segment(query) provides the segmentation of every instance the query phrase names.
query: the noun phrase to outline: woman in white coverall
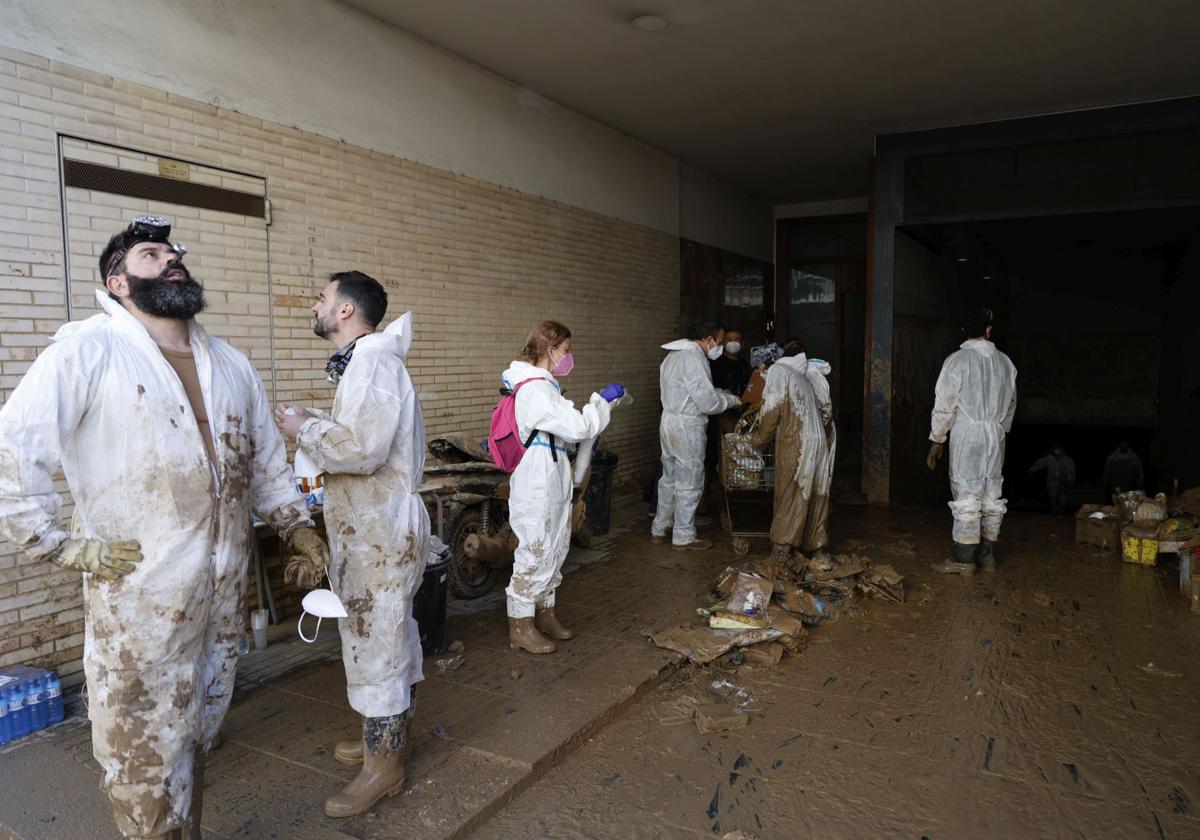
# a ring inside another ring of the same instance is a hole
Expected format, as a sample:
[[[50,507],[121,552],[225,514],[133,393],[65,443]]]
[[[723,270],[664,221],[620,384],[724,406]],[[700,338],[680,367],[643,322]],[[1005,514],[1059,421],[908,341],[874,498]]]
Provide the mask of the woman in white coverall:
[[[932,414],[928,467],[934,470],[949,436],[949,475],[953,499],[949,504],[953,517],[953,553],[950,561],[932,565],[936,571],[969,575],[975,570],[976,554],[985,571],[995,567],[995,548],[1007,502],[1001,497],[1006,433],[1010,431],[1016,409],[1015,368],[1010,359],[990,342],[992,311],[983,308],[969,313],[962,328],[968,339],[945,360],[935,387],[935,404]]]
[[[50,559],[68,569],[83,570],[84,656],[93,749],[119,830],[127,837],[182,837],[184,823],[191,821],[191,837],[199,837],[199,771],[231,702],[238,643],[246,625],[242,601],[250,549],[252,509],[318,564],[327,557],[293,481],[282,440],[273,424],[261,381],[246,356],[208,333],[188,315],[154,315],[151,328],[170,323],[190,344],[201,393],[190,394],[156,342],[129,287],[139,283],[169,297],[193,282],[162,233],[154,239],[135,223],[106,247],[100,266],[119,301],[97,291],[102,314],[62,327],[0,410],[0,532],[32,557]],[[52,480],[60,463],[76,506],[69,536],[60,518],[60,498]],[[135,566],[126,550],[140,543],[142,558]],[[160,265],[146,262],[154,250]],[[211,431],[212,457],[204,439]]]
[[[287,414],[286,404],[275,415],[284,436],[295,437],[299,447],[324,474],[324,515],[330,538],[331,559],[328,581],[349,614],[338,621],[349,703],[363,718],[362,740],[337,743],[334,756],[344,763],[363,765],[357,777],[341,792],[325,800],[326,815],[341,818],[364,812],[382,798],[400,793],[405,782],[413,685],[421,680],[423,657],[412,603],[422,580],[430,531],[429,515],[417,490],[424,476],[425,436],[421,407],[404,362],[412,340],[412,314],[404,313],[379,334],[374,331],[387,309],[387,293],[375,279],[355,270],[333,274],[313,308],[316,332],[341,347],[331,363],[340,370],[331,413],[304,408],[299,416]],[[300,582],[315,585],[312,577]],[[316,570],[316,583],[324,570]]]
[[[502,374],[503,387],[516,390],[515,415],[522,444],[538,431],[510,479],[509,520],[518,541],[511,580],[506,592],[510,647],[544,655],[556,651],[555,640],[570,640],[574,634],[560,623],[555,611],[555,592],[561,580],[561,569],[569,549],[572,488],[572,470],[566,445],[593,439],[607,427],[610,419],[610,401],[624,393],[620,385],[609,385],[602,394],[593,393],[581,411],[561,395],[557,377],[566,376],[573,367],[570,330],[559,322],[545,321],[531,333],[518,358]]]
[[[723,351],[716,338],[717,327],[713,324],[705,323],[692,326],[688,337],[662,345],[669,353],[660,366],[660,390],[662,409],[660,428],[662,475],[658,485],[657,512],[651,527],[651,543],[664,543],[668,529],[672,532],[672,545],[677,550],[702,550],[711,548],[712,542],[696,538],[694,518],[704,487],[704,459],[708,416],[717,415],[740,404],[739,398],[729,393],[715,389],[712,382],[709,360],[719,358]]]

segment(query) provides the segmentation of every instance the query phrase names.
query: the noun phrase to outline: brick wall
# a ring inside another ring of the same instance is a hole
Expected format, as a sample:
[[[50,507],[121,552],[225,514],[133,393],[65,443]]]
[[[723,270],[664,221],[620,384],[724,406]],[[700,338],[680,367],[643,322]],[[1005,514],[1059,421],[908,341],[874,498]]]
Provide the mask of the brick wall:
[[[389,319],[411,308],[417,329],[409,366],[423,401],[429,434],[484,434],[501,372],[537,320],[555,318],[572,327],[577,364],[566,389],[578,401],[614,379],[624,382],[638,402],[620,411],[604,443],[621,455],[618,484],[630,485],[652,470],[657,456],[657,346],[676,334],[678,237],[431,168],[17,51],[0,49],[0,400],[5,399],[67,313],[57,148],[60,134],[89,141],[62,140],[70,156],[115,154],[123,166],[149,167],[157,154],[193,163],[194,178],[217,168],[245,173],[233,188],[262,183],[273,211],[265,242],[244,219],[177,207],[180,228],[197,228],[188,243],[198,279],[209,282],[211,309],[200,317],[206,328],[250,352],[278,399],[327,406],[333,397],[322,367],[332,348],[312,334],[308,306],[330,272],[355,267],[384,281],[392,301]],[[77,577],[28,558],[0,541],[0,667],[20,661],[58,668],[72,682],[80,679],[82,618]],[[73,189],[67,191],[73,315],[91,314],[88,296],[96,281],[95,257],[105,240],[145,203]],[[104,150],[106,146],[143,150],[143,155]],[[259,256],[265,246],[269,255],[269,279]]]

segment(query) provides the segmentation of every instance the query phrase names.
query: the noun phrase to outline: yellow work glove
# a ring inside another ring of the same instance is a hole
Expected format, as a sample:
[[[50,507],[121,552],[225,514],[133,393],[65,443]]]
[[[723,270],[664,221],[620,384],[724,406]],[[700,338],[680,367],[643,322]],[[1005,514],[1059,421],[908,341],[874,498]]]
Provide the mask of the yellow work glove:
[[[938,462],[941,458],[945,447],[945,443],[939,443],[935,442],[931,444],[926,461],[927,466],[930,470],[934,470]]]
[[[300,527],[295,530],[288,541],[288,562],[285,568],[284,578],[285,582],[304,589],[313,589],[319,585],[329,562],[329,548],[312,527]]]
[[[70,538],[62,542],[47,558],[62,568],[88,572],[107,580],[116,580],[132,572],[143,558],[138,541],[130,540],[107,542],[98,539],[80,538]]]

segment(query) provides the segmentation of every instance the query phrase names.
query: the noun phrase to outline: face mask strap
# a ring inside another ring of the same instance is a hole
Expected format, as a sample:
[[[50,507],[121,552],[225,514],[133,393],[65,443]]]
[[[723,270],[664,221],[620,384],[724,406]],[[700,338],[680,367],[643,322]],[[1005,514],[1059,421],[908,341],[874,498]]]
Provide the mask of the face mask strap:
[[[311,638],[304,635],[302,628],[303,618],[311,614],[305,611],[299,620],[297,626],[297,630],[298,634],[303,641],[309,644],[315,643],[316,640],[319,633],[319,629],[322,618],[317,615],[317,623]]]

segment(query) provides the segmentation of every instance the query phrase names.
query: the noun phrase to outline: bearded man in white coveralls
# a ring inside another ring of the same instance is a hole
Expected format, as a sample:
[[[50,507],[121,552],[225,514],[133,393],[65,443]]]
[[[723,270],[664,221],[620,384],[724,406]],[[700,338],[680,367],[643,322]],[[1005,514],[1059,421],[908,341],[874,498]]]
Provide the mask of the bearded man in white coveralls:
[[[1006,435],[1010,431],[1016,408],[1016,370],[1010,359],[992,344],[992,312],[984,308],[967,313],[962,330],[968,339],[945,360],[935,387],[935,404],[932,414],[928,467],[934,470],[949,436],[949,475],[953,499],[949,504],[953,517],[953,552],[950,560],[932,565],[936,571],[969,575],[975,571],[976,559],[986,572],[995,569],[995,549],[1007,503],[1001,496]]]
[[[106,290],[96,292],[102,314],[62,326],[0,411],[0,533],[30,554],[82,575],[85,612],[84,662],[94,751],[117,825],[125,837],[199,837],[203,755],[212,746],[231,700],[239,639],[245,626],[242,604],[251,541],[250,514],[253,509],[280,534],[292,553],[322,564],[328,554],[295,487],[282,439],[274,427],[260,378],[244,354],[206,332],[193,318],[204,306],[203,289],[183,264],[184,247],[169,240],[170,224],[160,217],[140,217],[110,240],[98,263]],[[69,535],[62,521],[53,476],[61,464],[76,507]]]
[[[313,307],[314,331],[340,348],[326,367],[337,387],[331,413],[282,405],[276,412],[277,425],[325,474],[324,510],[332,551],[329,581],[349,614],[339,624],[350,706],[363,716],[362,739],[337,743],[334,756],[345,764],[363,764],[360,772],[343,791],[325,800],[325,813],[331,817],[348,817],[366,811],[382,798],[403,791],[414,684],[422,679],[422,652],[412,604],[422,579],[430,530],[429,517],[418,491],[424,471],[425,435],[420,404],[404,363],[412,338],[411,314],[405,313],[380,333],[374,332],[387,310],[387,293],[377,281],[359,271],[334,273]],[[317,586],[326,569],[314,566],[301,575],[301,585]]]

